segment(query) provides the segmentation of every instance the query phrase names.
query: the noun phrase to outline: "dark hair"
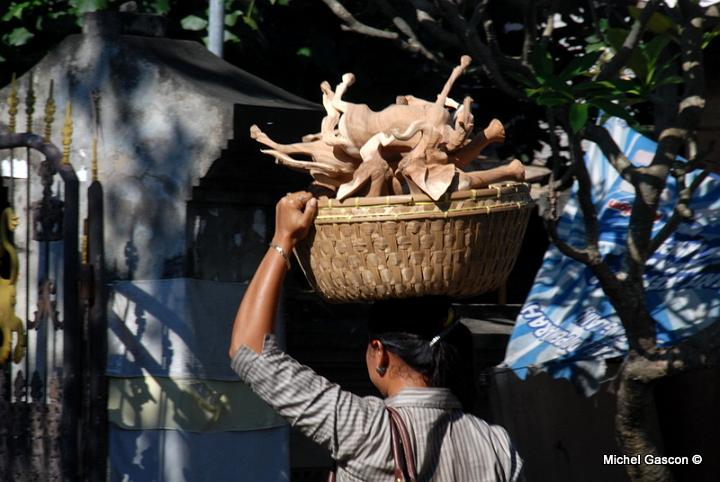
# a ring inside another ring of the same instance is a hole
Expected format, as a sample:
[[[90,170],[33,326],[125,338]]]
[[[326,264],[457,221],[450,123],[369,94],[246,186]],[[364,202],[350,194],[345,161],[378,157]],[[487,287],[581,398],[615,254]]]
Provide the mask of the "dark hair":
[[[412,368],[422,374],[430,386],[449,388],[458,398],[467,412],[473,409],[474,389],[472,346],[472,336],[470,330],[463,324],[454,318],[449,300],[443,297],[425,297],[412,299],[392,300],[376,302],[370,310],[368,328],[370,340],[377,339],[391,352],[399,357]]]

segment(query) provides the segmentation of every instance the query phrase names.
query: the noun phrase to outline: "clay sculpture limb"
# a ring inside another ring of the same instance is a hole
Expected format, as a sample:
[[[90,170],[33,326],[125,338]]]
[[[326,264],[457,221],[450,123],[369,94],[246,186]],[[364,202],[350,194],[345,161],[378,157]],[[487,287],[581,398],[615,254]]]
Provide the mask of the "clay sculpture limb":
[[[335,190],[342,184],[350,180],[360,161],[349,156],[340,149],[336,149],[321,140],[290,144],[280,144],[275,142],[257,126],[253,125],[250,130],[251,137],[257,141],[271,148],[262,150],[261,152],[271,155],[280,163],[294,169],[307,172],[318,182],[325,186],[332,186]],[[308,155],[313,161],[295,160],[290,154]]]
[[[435,164],[430,165],[418,163],[414,163],[406,167],[403,173],[411,194],[425,194],[435,201],[439,200],[447,191],[451,185],[456,175],[456,170],[454,165],[448,164],[443,165]]]
[[[491,184],[507,181],[512,181],[521,182],[525,180],[525,169],[523,165],[519,160],[515,159],[508,164],[494,168],[480,171],[465,172],[458,169],[456,181],[457,185],[457,190],[461,190],[485,188]]]
[[[387,146],[396,141],[396,137],[390,134],[379,133],[363,145],[360,152],[363,161],[353,175],[352,179],[338,188],[337,195],[337,199],[342,200],[354,194],[357,194],[369,181],[370,183],[366,196],[378,196],[387,195],[395,190],[391,182],[393,178],[393,171],[380,153],[381,146]]]
[[[455,151],[450,154],[451,160],[458,168],[463,169],[472,161],[477,158],[484,149],[491,144],[504,142],[505,138],[505,132],[504,127],[498,119],[493,119],[485,129],[472,139],[472,141],[461,148]]]
[[[429,106],[435,103],[433,102],[410,95],[401,95],[396,97],[396,104],[401,105],[412,105]],[[449,97],[446,97],[444,106],[453,109],[458,109],[461,105],[460,103]]]
[[[449,111],[444,107],[450,91],[454,83],[470,63],[470,56],[463,56],[459,66],[455,67],[435,102],[413,102],[406,104],[393,104],[378,112],[372,110],[365,104],[355,104],[343,100],[342,96],[355,79],[351,73],[343,75],[342,81],[336,88],[332,101],[332,106],[338,111],[342,113],[338,126],[340,139],[349,141],[352,147],[359,149],[376,134],[382,132],[389,133],[394,131],[404,132],[413,122],[420,121],[439,128],[448,124]],[[354,151],[347,151],[354,156]]]
[[[446,144],[444,148],[447,152],[451,152],[460,148],[469,143],[468,137],[472,132],[474,128],[474,119],[471,112],[472,98],[466,96],[461,106],[456,110],[455,115],[454,130],[450,128],[445,140]]]

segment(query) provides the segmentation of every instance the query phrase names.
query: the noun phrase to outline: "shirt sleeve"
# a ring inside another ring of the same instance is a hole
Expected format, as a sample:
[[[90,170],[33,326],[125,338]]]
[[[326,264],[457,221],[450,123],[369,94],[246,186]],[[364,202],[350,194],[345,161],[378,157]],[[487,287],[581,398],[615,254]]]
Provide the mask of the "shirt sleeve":
[[[314,441],[328,449],[335,460],[341,461],[373,449],[367,446],[369,441],[377,440],[386,422],[383,401],[376,397],[360,397],[344,390],[280,350],[273,335],[266,335],[262,352],[258,354],[246,346],[241,346],[232,361],[232,368],[254,392],[292,425]]]

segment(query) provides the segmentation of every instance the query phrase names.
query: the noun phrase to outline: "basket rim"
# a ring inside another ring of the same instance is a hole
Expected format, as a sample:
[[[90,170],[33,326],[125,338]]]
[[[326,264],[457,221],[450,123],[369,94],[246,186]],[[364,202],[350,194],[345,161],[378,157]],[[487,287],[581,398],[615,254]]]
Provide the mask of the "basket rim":
[[[535,205],[529,195],[529,187],[526,183],[497,184],[487,189],[460,191],[445,196],[437,202],[426,196],[404,195],[364,198],[351,198],[341,202],[325,198],[319,202],[319,212],[315,219],[315,225],[343,223],[414,220],[427,219],[448,219],[466,216],[487,215],[500,212],[530,209]],[[489,201],[498,201],[493,204],[469,205],[462,201]],[[392,208],[402,206],[410,209],[401,212]],[[507,195],[521,194],[521,200],[516,197],[508,199]],[[527,195],[523,200],[522,194]],[[425,208],[432,205],[431,209]]]
[[[521,192],[530,192],[529,184],[522,182],[505,182],[490,185],[486,188],[457,191],[443,195],[439,200],[435,201],[426,194],[414,194],[392,195],[372,197],[352,197],[341,201],[323,196],[318,199],[318,208],[343,208],[376,206],[409,205],[424,203],[440,204],[469,199],[473,200],[485,198],[500,198],[505,194],[513,194]]]

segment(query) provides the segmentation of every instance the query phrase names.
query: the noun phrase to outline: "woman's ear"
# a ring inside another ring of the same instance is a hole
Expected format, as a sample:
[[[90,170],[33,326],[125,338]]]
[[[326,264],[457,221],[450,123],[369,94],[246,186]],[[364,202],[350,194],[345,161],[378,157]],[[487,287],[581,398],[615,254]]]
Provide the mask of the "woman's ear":
[[[388,367],[389,361],[389,356],[387,351],[385,347],[381,341],[376,339],[372,339],[369,344],[371,353],[372,360],[376,370],[380,375],[384,375]]]

